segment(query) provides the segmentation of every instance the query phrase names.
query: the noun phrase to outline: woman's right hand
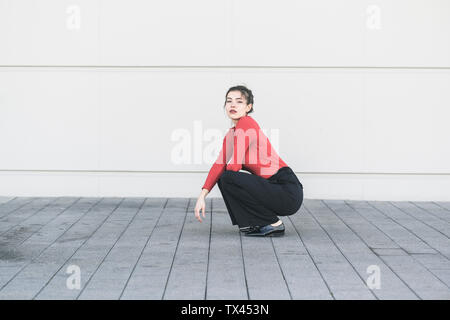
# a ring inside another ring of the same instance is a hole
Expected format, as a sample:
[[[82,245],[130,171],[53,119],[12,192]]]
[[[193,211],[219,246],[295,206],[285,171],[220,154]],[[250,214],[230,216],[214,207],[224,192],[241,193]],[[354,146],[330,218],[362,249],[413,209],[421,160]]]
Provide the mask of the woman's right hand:
[[[205,199],[203,196],[199,196],[199,197],[195,206],[195,217],[200,221],[198,222],[202,222],[202,220],[200,216],[200,211],[202,211],[203,218],[205,218]]]

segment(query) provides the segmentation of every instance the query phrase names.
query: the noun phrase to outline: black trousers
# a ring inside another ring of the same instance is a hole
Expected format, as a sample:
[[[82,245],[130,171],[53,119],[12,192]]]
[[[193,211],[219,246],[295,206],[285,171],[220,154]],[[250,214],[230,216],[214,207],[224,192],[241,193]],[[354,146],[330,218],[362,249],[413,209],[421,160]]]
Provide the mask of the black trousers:
[[[244,172],[224,171],[217,183],[221,192],[233,225],[239,225],[239,227],[256,226],[263,226],[277,222],[279,216],[291,215],[297,212],[300,208],[303,201],[303,186],[293,171],[290,167],[282,167],[273,175],[267,179],[254,174]]]

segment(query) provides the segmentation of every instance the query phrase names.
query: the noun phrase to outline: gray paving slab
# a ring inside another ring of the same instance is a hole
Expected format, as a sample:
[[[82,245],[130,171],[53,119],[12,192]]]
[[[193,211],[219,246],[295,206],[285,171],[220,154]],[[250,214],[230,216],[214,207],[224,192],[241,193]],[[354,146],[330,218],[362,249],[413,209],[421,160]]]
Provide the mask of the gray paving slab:
[[[164,298],[167,284],[177,250],[181,233],[186,219],[189,203],[192,199],[178,199],[170,198],[165,205],[163,212],[150,236],[150,238],[137,263],[133,272],[128,281],[127,285],[123,291],[121,299],[153,299],[160,300]]]
[[[415,260],[413,257],[409,256],[400,255],[398,256],[382,256],[383,261],[396,271],[396,274],[403,279],[416,294],[422,299],[450,299],[450,291],[449,287],[432,273]]]
[[[248,294],[245,276],[245,271],[242,252],[241,238],[236,226],[231,225],[231,221],[222,198],[213,198],[211,203],[213,214],[211,217],[211,236],[209,252],[209,256],[208,273],[206,289],[206,299],[227,300],[227,299],[236,300],[240,300],[249,299]]]
[[[15,198],[8,200],[10,201],[5,201],[1,203],[0,204],[0,222],[3,217],[4,217],[8,215],[21,207],[29,203],[34,200],[36,200],[36,198],[30,197],[15,197]]]
[[[398,249],[397,245],[379,230],[364,219],[355,211],[342,200],[327,200],[321,201],[313,202],[309,208],[316,219],[356,271],[367,286],[367,281],[373,267],[379,270],[381,288],[369,288],[377,299],[414,299],[418,298],[415,294],[402,279],[397,276],[372,249],[375,248],[385,249],[389,248],[394,249]]]
[[[0,299],[220,299],[254,300],[262,299],[450,299],[450,202],[436,202],[320,200],[305,199],[300,211],[290,217],[281,217],[286,227],[285,237],[257,239],[243,236],[232,224],[222,198],[207,198],[207,216],[201,224],[194,217],[195,198],[154,198],[0,197]],[[71,267],[78,267],[80,272],[80,288],[70,288]],[[373,287],[374,279],[379,280],[379,287]]]
[[[249,297],[250,300],[269,299],[292,299],[292,295],[286,282],[284,277],[274,250],[273,243],[270,238],[261,238],[247,237],[241,235],[242,246],[243,250],[243,257],[245,268],[245,272]]]
[[[205,299],[206,293],[206,287],[208,272],[209,253],[211,230],[211,221],[213,218],[211,214],[211,199],[208,199],[207,204],[208,208],[206,216],[200,224],[193,214],[186,214],[183,228],[178,243],[176,252],[167,282],[163,299],[194,299],[198,300]],[[187,213],[194,212],[195,201],[190,201]]]
[[[376,299],[376,297],[367,287],[365,281],[357,272],[344,254],[311,213],[313,209],[321,201],[315,200],[305,200],[299,213],[291,216],[291,220],[297,229],[304,244],[327,285],[334,299]],[[337,226],[334,227],[336,232],[346,232]],[[330,223],[325,216],[320,223]],[[352,245],[349,241],[347,245]]]
[[[27,228],[13,237],[6,236],[4,235],[0,236],[1,243],[0,262],[0,266],[12,266],[11,263],[13,263],[18,271],[30,262],[30,261],[53,242],[70,224],[70,222],[76,220],[86,210],[85,203],[89,204],[89,199],[85,198],[81,202],[77,202],[77,198],[60,199],[60,205],[56,210],[48,208],[49,212],[56,216],[52,219],[43,218],[43,222],[39,223],[34,222],[33,228]],[[27,226],[26,222],[22,222],[22,226]],[[0,281],[0,288],[5,284]],[[30,229],[35,229],[31,233]],[[47,224],[43,224],[46,220]],[[32,219],[27,219],[28,222]]]
[[[444,208],[433,202],[410,202],[413,204],[420,208],[421,208],[430,214],[441,219],[445,221],[450,222],[450,210]]]
[[[156,223],[158,216],[153,213],[155,209],[158,213],[161,209],[161,203],[166,203],[166,199],[146,199],[145,204],[142,199],[133,204],[137,213],[134,217],[133,221],[117,242],[108,255],[106,255],[103,262],[94,274],[91,259],[97,259],[99,255],[96,249],[102,248],[102,245],[97,246],[93,245],[87,249],[79,244],[77,245],[79,249],[74,249],[71,257],[66,259],[64,267],[60,269],[37,296],[36,299],[52,299],[56,296],[66,299],[76,299],[80,294],[80,290],[73,289],[68,290],[66,284],[67,276],[66,271],[69,266],[76,265],[80,267],[82,278],[81,284],[84,288],[89,281],[87,293],[85,293],[84,298],[97,291],[98,283],[104,283],[106,287],[110,282],[114,282],[115,290],[104,290],[106,293],[100,293],[95,296],[99,299],[103,298],[107,295],[112,299],[117,299],[122,293],[138,257],[142,251],[148,238],[148,232],[150,232]],[[63,243],[79,242],[78,238],[86,238],[74,231],[72,235],[78,235],[73,238],[67,237]],[[123,203],[124,206],[130,204]],[[139,204],[143,204],[141,208]],[[92,224],[99,224],[100,222]]]
[[[412,257],[421,264],[428,270],[432,273],[448,287],[450,287],[450,261],[445,257],[440,254],[412,254],[411,257]]]
[[[78,299],[119,299],[122,292],[138,258],[147,240],[146,227],[152,227],[153,223],[151,220],[148,226],[141,221],[135,220],[142,210],[146,200],[142,198],[135,198],[130,201],[124,201],[120,208],[110,216],[107,222],[111,222],[111,234],[106,227],[104,230],[106,236],[116,233],[117,237],[112,242],[114,242],[102,259],[97,265],[97,268],[90,273],[80,294]],[[108,247],[103,245],[102,237],[98,237],[99,242],[92,242],[92,247],[88,249],[87,245],[84,249],[84,253],[89,256],[94,252],[94,257],[101,257],[96,253],[101,253]],[[103,283],[107,283],[111,281],[115,287],[108,290],[99,289]],[[100,228],[94,236],[101,234]],[[119,224],[120,228],[116,228],[114,222]],[[81,253],[80,257],[84,257]]]
[[[360,275],[367,280],[371,268],[378,268],[382,277],[380,280],[381,287],[372,290],[378,299],[417,299],[418,297],[405,281],[398,276],[393,269],[384,263],[382,256],[387,255],[406,255],[406,252],[403,250],[385,234],[375,227],[368,221],[363,218],[352,208],[346,202],[339,200],[325,200],[323,202],[330,211],[324,210],[324,214],[329,214],[331,217],[336,216],[332,224],[337,225],[342,224],[343,229],[348,229],[345,233],[330,234],[335,240],[337,245],[339,245],[342,251],[348,258]],[[354,244],[351,246],[347,245],[346,240]],[[343,238],[341,234],[348,234],[347,238]]]
[[[408,215],[422,222],[428,226],[444,235],[449,239],[450,233],[450,223],[445,219],[438,217],[417,205],[414,204],[414,203],[402,201],[403,202],[391,202],[393,205]]]
[[[39,198],[35,199],[21,207],[9,212],[3,216],[0,220],[0,235],[10,238],[15,238],[19,236],[23,237],[29,234],[27,227],[30,225],[30,219],[32,219],[34,215],[40,215],[43,211],[43,215],[48,214],[48,208],[50,205],[50,210],[52,210],[51,204],[60,198],[55,197],[53,198]]]
[[[392,219],[415,235],[435,250],[450,259],[450,239],[445,234],[426,223],[409,214],[407,210],[401,209],[399,203],[383,202],[375,201],[370,203],[381,212]]]
[[[0,205],[1,205],[10,201],[14,199],[15,197],[0,196]]]
[[[442,208],[443,208],[449,211],[449,215],[450,213],[450,202],[442,202],[438,201],[436,202],[432,202],[435,204]]]
[[[282,218],[284,222],[287,234],[281,238],[274,238],[272,239],[278,261],[293,300],[312,300],[314,299],[327,300],[334,299],[322,276],[302,241],[301,237],[290,218]]]
[[[375,206],[375,202],[357,201],[345,201],[349,207],[353,208],[357,212],[365,219],[372,224],[387,236],[394,241],[397,245],[408,253],[437,253],[437,251],[408,229],[388,215],[386,215]]]
[[[20,245],[19,249],[21,253],[20,260],[16,263],[17,271],[6,283],[2,284],[0,291],[0,299],[11,295],[11,292],[21,292],[17,297],[21,299],[31,299],[35,297],[52,277],[57,270],[61,268],[65,261],[77,247],[77,241],[79,246],[89,239],[92,234],[92,230],[97,227],[96,220],[104,220],[103,213],[110,214],[113,207],[116,207],[121,199],[113,199],[111,205],[111,201],[105,199],[99,206],[94,206],[95,210],[90,210],[94,203],[98,203],[100,199],[84,198],[78,202],[79,208],[74,208],[72,213],[75,213],[73,223],[64,227],[57,227],[60,233],[53,234],[44,241],[40,236],[35,242],[34,237],[30,237],[25,242]],[[27,290],[22,292],[22,288],[29,278],[36,278],[39,280],[34,281],[35,287],[27,286]],[[88,218],[95,217],[95,220]],[[78,236],[84,233],[83,237]]]

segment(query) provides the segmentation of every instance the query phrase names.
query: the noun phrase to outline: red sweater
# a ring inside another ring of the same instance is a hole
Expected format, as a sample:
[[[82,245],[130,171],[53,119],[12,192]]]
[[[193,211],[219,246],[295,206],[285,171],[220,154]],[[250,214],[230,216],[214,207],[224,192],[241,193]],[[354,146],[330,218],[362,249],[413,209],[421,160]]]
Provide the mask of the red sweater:
[[[221,175],[225,170],[238,171],[242,169],[250,172],[264,178],[269,178],[274,174],[282,167],[288,166],[278,155],[272,146],[266,135],[261,131],[257,122],[251,116],[247,115],[240,118],[235,126],[229,129],[223,140],[222,148],[217,159],[212,165],[202,189],[207,189],[209,192],[214,187]]]

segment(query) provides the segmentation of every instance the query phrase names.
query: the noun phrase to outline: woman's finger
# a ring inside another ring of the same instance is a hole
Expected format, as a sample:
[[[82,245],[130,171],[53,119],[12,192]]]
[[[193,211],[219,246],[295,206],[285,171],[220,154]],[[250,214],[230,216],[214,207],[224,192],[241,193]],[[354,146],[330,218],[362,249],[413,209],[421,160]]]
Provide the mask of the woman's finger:
[[[204,207],[203,205],[202,210],[203,217],[205,217],[205,205]]]
[[[195,216],[197,219],[198,220],[201,222],[202,222],[199,211],[199,209],[196,209],[196,213]]]

